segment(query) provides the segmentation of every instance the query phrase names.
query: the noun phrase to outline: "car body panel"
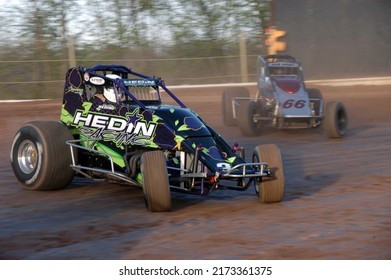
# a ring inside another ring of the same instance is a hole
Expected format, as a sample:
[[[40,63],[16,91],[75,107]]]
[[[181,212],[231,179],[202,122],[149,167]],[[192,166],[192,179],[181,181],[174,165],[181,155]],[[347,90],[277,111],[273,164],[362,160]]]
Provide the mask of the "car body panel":
[[[321,113],[314,110],[313,102],[323,102],[320,100],[314,100],[309,97],[308,91],[305,85],[303,71],[300,62],[288,55],[269,55],[267,56],[259,56],[257,65],[258,73],[258,92],[255,98],[264,102],[264,106],[268,111],[267,116],[270,120],[269,126],[277,126],[283,128],[290,128],[307,126],[309,127],[320,124],[315,118],[320,119]],[[276,121],[277,117],[279,121]]]

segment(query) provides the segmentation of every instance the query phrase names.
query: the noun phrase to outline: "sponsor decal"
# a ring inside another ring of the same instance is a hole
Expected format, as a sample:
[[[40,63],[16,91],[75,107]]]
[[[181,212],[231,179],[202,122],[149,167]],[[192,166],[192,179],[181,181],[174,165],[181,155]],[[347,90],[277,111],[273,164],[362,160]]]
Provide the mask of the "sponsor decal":
[[[156,86],[156,82],[152,80],[142,79],[124,79],[123,82],[125,86]]]
[[[114,142],[118,146],[131,144],[134,145],[145,145],[147,141],[152,141],[157,124],[152,122],[148,122],[142,119],[142,116],[138,115],[138,109],[124,117],[106,115],[93,113],[83,114],[83,111],[77,110],[71,123],[79,127],[80,132],[89,139],[94,139]]]
[[[97,111],[104,110],[114,110],[117,108],[114,105],[110,104],[102,104],[97,107]]]
[[[83,89],[79,88],[78,88],[71,86],[69,90],[69,92],[70,92],[81,95],[83,94]]]
[[[95,85],[102,85],[106,82],[105,81],[103,78],[99,77],[91,77],[89,80],[91,81],[89,82]]]

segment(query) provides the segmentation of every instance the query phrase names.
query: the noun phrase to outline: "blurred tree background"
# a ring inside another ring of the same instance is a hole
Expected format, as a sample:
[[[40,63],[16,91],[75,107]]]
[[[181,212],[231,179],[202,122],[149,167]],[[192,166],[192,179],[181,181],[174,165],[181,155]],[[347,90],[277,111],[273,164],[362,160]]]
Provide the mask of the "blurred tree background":
[[[168,85],[242,82],[240,63],[240,38],[245,38],[248,80],[256,81],[256,55],[267,54],[264,45],[264,31],[270,23],[270,0],[154,0],[108,0],[104,1],[70,0],[43,0],[15,1],[0,2],[0,99],[49,98],[61,98],[65,72],[73,64],[87,67],[97,64],[122,64],[142,73],[162,77]]]

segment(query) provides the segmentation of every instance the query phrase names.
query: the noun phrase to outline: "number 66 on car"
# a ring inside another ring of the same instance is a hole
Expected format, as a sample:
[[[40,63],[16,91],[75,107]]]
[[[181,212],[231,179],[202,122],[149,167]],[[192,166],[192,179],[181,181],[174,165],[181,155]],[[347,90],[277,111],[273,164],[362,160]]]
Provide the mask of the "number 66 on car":
[[[250,95],[247,89],[243,87],[235,87],[224,89],[222,100],[223,121],[226,126],[234,126],[238,125],[243,135],[248,136],[256,136],[261,134],[263,127],[272,127],[280,129],[311,128],[319,127],[323,123],[324,130],[329,138],[341,138],[346,134],[347,128],[347,114],[343,104],[339,102],[333,101],[323,106],[323,100],[320,91],[316,89],[306,89],[301,64],[293,57],[286,55],[258,56],[258,89],[254,98],[250,98]]]

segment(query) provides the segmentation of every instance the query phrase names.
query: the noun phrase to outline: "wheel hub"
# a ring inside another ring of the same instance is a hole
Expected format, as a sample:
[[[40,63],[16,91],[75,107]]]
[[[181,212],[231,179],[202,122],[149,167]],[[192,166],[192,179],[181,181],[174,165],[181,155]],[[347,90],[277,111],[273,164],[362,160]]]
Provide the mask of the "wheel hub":
[[[24,140],[20,145],[19,147],[17,156],[18,164],[21,170],[26,174],[30,174],[36,167],[38,163],[38,153],[36,145],[30,140]]]

